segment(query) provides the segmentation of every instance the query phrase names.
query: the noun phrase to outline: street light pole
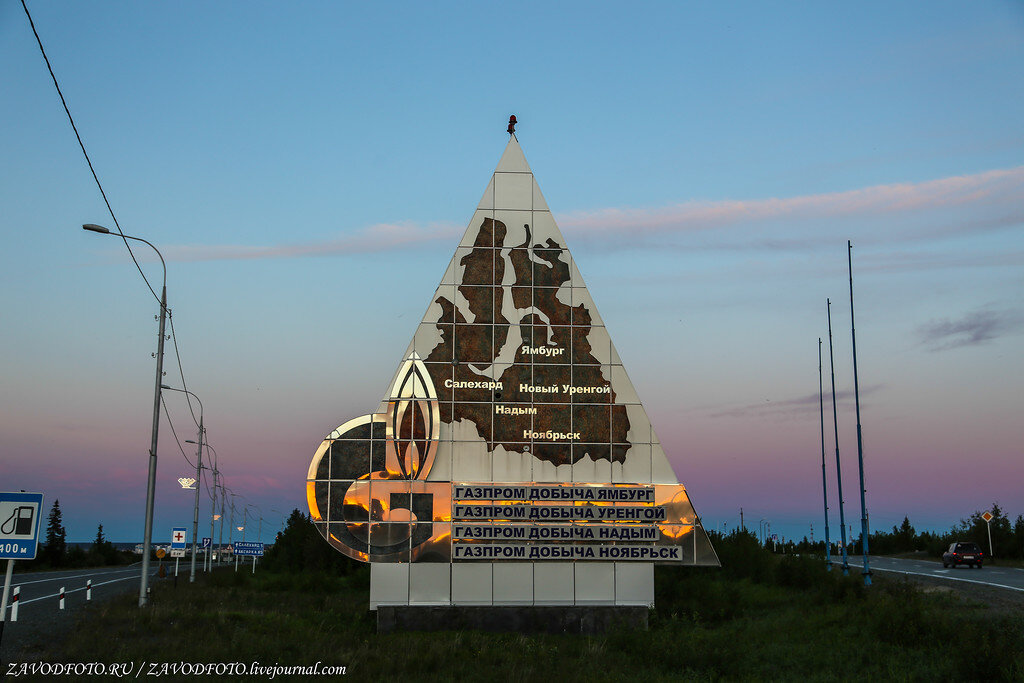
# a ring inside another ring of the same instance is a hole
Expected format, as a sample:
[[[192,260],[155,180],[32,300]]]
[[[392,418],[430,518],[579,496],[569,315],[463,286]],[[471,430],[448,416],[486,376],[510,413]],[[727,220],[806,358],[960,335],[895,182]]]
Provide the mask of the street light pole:
[[[255,508],[259,514],[258,521],[258,530],[257,541],[262,543],[262,510],[259,506],[255,504],[249,503],[247,505]],[[253,519],[257,519],[255,515]]]
[[[197,395],[190,391],[162,385],[163,389],[185,393],[195,398],[200,404],[201,412],[200,416],[198,441],[186,440],[186,443],[195,443],[197,447],[196,483],[194,509],[193,540],[190,573],[190,584],[195,582],[195,568],[197,549],[199,494],[201,486],[202,453],[204,429],[204,411],[202,402]]]
[[[280,515],[282,520],[281,525],[281,529],[279,533],[283,534],[284,528],[284,514],[280,511],[276,509],[271,509],[271,512],[278,513],[276,514]],[[275,541],[276,543],[276,539],[275,537]]]
[[[207,555],[206,559],[209,567],[208,571],[212,571],[212,557],[213,545],[212,541],[214,536],[214,525],[216,517],[216,504],[217,482],[219,472],[217,466],[217,455],[216,450],[206,443],[207,450],[213,450],[213,466],[212,470],[213,478],[213,492],[211,498],[211,527],[210,546],[207,550]]]
[[[220,483],[221,493],[221,505],[220,522],[218,546],[219,556],[219,561],[222,561],[224,548],[223,543],[223,533],[225,509],[225,503],[226,493],[222,482]]]
[[[138,607],[144,607],[148,604],[149,575],[156,474],[158,438],[165,335],[165,323],[167,314],[166,279],[166,265],[160,251],[151,243],[144,239],[119,233],[112,233],[105,227],[93,224],[84,224],[82,229],[100,234],[115,234],[125,239],[129,239],[145,243],[155,251],[160,259],[163,269],[163,281],[160,302],[156,373],[148,473],[144,536]]]
[[[193,539],[190,572],[190,584],[195,582],[197,546],[199,502],[201,483],[202,455],[204,428],[204,410],[202,402],[197,395],[190,391],[183,389],[178,389],[162,384],[163,389],[184,393],[193,397],[199,402],[201,410],[199,425],[198,441],[190,443],[197,443],[196,484],[194,502],[194,508]]]

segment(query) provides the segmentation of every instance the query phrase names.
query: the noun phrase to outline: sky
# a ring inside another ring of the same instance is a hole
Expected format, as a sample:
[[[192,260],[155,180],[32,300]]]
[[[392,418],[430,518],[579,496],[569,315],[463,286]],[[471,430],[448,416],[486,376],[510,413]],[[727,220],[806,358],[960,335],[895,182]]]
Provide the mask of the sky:
[[[770,521],[772,531],[788,538],[824,535],[817,342],[823,338],[828,496],[833,538],[838,526],[826,299],[831,299],[838,425],[846,520],[856,530],[860,519],[847,242],[852,241],[866,496],[872,529],[889,529],[907,516],[918,529],[944,530],[995,501],[1012,516],[1023,514],[1024,304],[1024,5],[1011,1],[820,4],[709,3],[147,3],[26,2],[101,184],[123,231],[153,242],[164,255],[176,346],[168,342],[164,382],[198,394],[208,435],[240,516],[261,516],[265,542],[293,508],[305,510],[304,481],[310,459],[323,437],[342,422],[376,409],[504,148],[509,113],[517,115],[520,142],[670,460],[709,530]],[[0,2],[0,383],[0,490],[40,491],[61,503],[69,541],[91,541],[99,523],[113,541],[141,541],[152,414],[158,305],[120,241],[81,230],[83,222],[114,226],[61,104],[20,2]],[[191,526],[193,497],[175,481],[189,472],[197,430],[183,395],[165,391],[168,417],[160,426],[154,538],[167,540],[173,526]],[[157,288],[163,272],[149,247],[133,242],[142,270]],[[211,513],[204,489],[201,528]]]

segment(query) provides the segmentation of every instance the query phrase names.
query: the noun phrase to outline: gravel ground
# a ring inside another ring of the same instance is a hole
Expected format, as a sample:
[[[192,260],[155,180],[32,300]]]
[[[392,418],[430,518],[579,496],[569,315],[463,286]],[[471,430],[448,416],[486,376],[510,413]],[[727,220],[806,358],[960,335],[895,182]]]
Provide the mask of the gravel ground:
[[[916,575],[903,575],[874,573],[873,582],[895,582],[905,578],[919,585],[924,592],[952,594],[966,600],[978,603],[986,606],[995,613],[1006,613],[1018,616],[1024,611],[1024,592],[958,581],[949,581],[941,579]]]

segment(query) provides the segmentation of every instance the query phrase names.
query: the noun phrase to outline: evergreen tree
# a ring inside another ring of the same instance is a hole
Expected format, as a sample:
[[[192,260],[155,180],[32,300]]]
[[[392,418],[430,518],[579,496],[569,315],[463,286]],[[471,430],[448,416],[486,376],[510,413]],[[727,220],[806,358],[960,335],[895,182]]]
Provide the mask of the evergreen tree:
[[[263,560],[263,565],[267,570],[286,572],[314,572],[318,571],[336,574],[348,574],[358,567],[359,563],[344,556],[327,543],[308,516],[296,509],[289,516],[285,530],[277,535],[274,544],[267,552]]]
[[[107,541],[103,533],[103,527],[101,523],[98,527],[97,535],[90,550],[90,556],[89,561],[102,565],[119,564],[120,560],[119,553],[111,542]]]
[[[907,552],[915,550],[915,545],[916,531],[909,521],[909,519],[906,515],[901,525],[897,530],[894,526],[894,536],[896,537],[897,549],[900,552]]]
[[[50,565],[55,567],[64,564],[67,550],[66,543],[66,531],[62,523],[62,514],[58,500],[55,500],[48,517],[45,546],[43,554]]]

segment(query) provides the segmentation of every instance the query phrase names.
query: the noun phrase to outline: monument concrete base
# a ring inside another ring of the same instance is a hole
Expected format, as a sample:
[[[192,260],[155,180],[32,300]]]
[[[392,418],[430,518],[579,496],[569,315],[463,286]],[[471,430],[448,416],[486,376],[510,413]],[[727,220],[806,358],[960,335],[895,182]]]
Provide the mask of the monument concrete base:
[[[649,608],[640,606],[387,606],[382,605],[377,608],[377,629],[379,633],[399,631],[441,631],[474,630],[492,632],[601,634],[616,630],[647,630]]]

